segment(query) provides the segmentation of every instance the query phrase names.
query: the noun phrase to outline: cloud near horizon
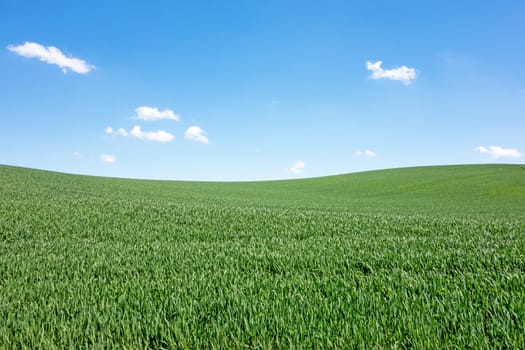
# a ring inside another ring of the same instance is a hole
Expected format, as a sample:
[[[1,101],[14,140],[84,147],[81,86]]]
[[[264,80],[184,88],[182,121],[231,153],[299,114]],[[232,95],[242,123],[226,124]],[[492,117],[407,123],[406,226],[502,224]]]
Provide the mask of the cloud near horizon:
[[[305,162],[303,161],[296,161],[292,166],[292,167],[283,169],[287,172],[290,172],[297,175],[303,173],[305,168]]]
[[[208,144],[209,140],[207,136],[205,136],[205,131],[201,128],[198,126],[190,126],[185,132],[185,138],[191,141],[202,142],[200,143]]]
[[[113,155],[109,154],[102,154],[100,157],[101,161],[105,163],[109,163],[111,164],[116,162],[117,161],[117,157]]]
[[[11,45],[7,46],[8,50],[26,58],[36,58],[45,63],[57,65],[63,72],[65,75],[70,70],[79,74],[86,74],[96,67],[94,66],[79,58],[65,56],[58,47],[50,46],[46,46],[33,42],[26,42],[21,45]]]
[[[375,157],[378,155],[373,151],[369,150],[365,150],[363,151],[357,151],[355,152],[355,156],[360,157],[364,156],[367,157]]]
[[[410,68],[406,66],[402,66],[392,69],[385,70],[381,66],[383,62],[379,60],[373,64],[371,61],[367,61],[366,64],[367,70],[371,71],[372,73],[369,78],[376,80],[381,79],[386,79],[400,81],[406,85],[410,84],[412,80],[416,79],[416,71],[414,68]]]
[[[135,125],[129,132],[122,128],[115,130],[111,127],[107,127],[105,130],[105,133],[111,135],[116,135],[126,137],[133,137],[138,139],[151,141],[162,142],[168,142],[172,141],[175,137],[174,135],[170,133],[163,130],[153,131],[143,131],[139,125]]]
[[[133,118],[139,119],[147,121],[153,121],[165,119],[170,120],[180,121],[180,116],[174,113],[171,109],[166,109],[161,111],[156,107],[142,106],[135,109],[136,114]]]
[[[483,146],[479,146],[475,148],[473,150],[482,154],[487,154],[496,159],[503,157],[512,157],[516,158],[521,157],[521,152],[518,150],[514,148],[504,148],[500,146],[491,146],[487,148]]]

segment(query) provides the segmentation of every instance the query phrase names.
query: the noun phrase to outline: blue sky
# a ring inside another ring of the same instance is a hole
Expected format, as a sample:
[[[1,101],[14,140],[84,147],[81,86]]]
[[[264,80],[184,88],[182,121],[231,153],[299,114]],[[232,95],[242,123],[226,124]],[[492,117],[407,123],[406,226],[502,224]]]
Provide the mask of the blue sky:
[[[247,180],[310,177],[384,168],[440,164],[483,163],[524,163],[525,153],[525,29],[523,0],[479,1],[460,0],[388,1],[49,1],[3,0],[0,4],[0,117],[3,123],[0,144],[0,163],[82,174],[140,178],[200,180]]]

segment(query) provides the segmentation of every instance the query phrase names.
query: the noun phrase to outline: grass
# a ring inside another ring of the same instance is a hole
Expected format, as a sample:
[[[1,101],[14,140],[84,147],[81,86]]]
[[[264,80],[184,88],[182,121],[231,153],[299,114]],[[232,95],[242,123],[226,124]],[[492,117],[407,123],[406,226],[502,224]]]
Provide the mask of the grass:
[[[397,169],[301,180],[243,183],[203,183],[112,179],[62,174],[0,165],[0,348],[464,348],[525,348],[525,169],[517,165],[474,165]]]

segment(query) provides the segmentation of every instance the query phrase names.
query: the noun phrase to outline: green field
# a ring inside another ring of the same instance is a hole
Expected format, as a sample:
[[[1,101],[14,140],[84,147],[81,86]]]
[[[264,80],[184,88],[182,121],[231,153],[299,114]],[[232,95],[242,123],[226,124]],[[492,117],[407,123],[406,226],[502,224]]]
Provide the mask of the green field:
[[[0,348],[222,348],[226,349],[261,348],[525,348],[525,167],[517,165],[470,165],[396,169],[300,180],[238,183],[214,183],[131,180],[69,175],[0,165]]]

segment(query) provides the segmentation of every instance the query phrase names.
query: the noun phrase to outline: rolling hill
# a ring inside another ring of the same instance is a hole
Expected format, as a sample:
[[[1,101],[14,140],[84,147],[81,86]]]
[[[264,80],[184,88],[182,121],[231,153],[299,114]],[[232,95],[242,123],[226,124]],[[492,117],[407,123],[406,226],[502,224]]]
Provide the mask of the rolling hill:
[[[83,176],[4,166],[0,167],[0,178],[3,184],[2,191],[26,192],[48,196],[65,195],[105,196],[109,198],[136,198],[172,202],[191,200],[204,203],[209,202],[237,205],[272,207],[297,207],[308,209],[342,210],[363,213],[372,212],[400,214],[464,215],[525,216],[525,167],[518,165],[460,165],[456,166],[437,166],[381,170],[309,179],[253,182],[202,182],[135,180]]]
[[[518,165],[469,165],[395,169],[299,180],[231,183],[133,180],[72,175],[0,165],[0,348],[90,349],[95,348],[417,348],[525,348],[525,169]]]

